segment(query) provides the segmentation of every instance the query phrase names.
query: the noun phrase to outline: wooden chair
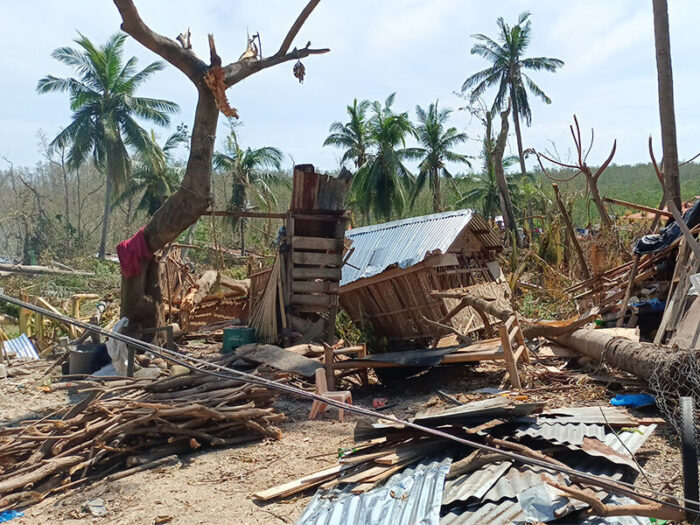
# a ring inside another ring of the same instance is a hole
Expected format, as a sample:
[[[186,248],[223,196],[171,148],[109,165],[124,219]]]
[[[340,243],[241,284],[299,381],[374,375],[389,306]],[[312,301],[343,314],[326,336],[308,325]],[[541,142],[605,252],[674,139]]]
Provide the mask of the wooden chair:
[[[345,403],[352,404],[351,392],[347,391],[329,391],[327,387],[326,376],[326,372],[324,368],[320,368],[315,371],[316,385],[316,393],[326,398]],[[319,413],[324,413],[329,405],[314,399],[309,416],[309,419],[315,419]],[[343,422],[344,414],[344,410],[339,408],[339,421]]]
[[[517,368],[517,364],[520,359],[529,362],[528,350],[518,321],[515,314],[507,319],[505,323],[499,327],[499,333],[507,370],[510,381],[514,388],[521,389],[521,384]]]

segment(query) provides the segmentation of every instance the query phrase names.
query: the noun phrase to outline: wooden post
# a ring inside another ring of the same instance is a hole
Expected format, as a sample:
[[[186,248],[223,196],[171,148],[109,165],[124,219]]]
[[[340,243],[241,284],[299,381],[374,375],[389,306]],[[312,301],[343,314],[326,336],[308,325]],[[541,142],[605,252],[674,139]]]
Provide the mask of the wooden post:
[[[564,204],[561,198],[557,183],[552,184],[558,206],[563,218],[569,235],[572,241],[574,248],[581,263],[582,269],[585,279],[590,279],[591,275],[587,265],[583,251],[576,237],[575,230]]]
[[[670,199],[667,203],[667,207],[672,213],[677,223],[689,246],[692,250],[699,262],[700,260],[700,245],[686,224],[681,213],[675,205]]]
[[[324,342],[324,365],[326,376],[327,387],[329,391],[335,391],[335,377],[333,363],[334,359],[334,355],[333,348]]]
[[[517,364],[515,361],[508,334],[508,328],[505,324],[499,327],[499,332],[505,360],[509,376],[510,381],[514,388],[518,390],[522,388],[517,369]]]
[[[621,327],[624,322],[624,318],[628,309],[628,303],[631,293],[634,282],[639,266],[640,259],[641,255],[637,254],[634,259],[629,279],[622,304],[620,313],[616,325],[617,327]]]

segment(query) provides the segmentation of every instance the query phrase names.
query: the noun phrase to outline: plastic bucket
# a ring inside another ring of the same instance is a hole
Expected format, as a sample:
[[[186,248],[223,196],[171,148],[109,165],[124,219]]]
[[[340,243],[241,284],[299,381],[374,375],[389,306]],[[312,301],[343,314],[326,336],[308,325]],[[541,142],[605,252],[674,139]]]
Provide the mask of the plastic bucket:
[[[80,350],[71,350],[69,360],[69,373],[72,375],[76,375],[89,374],[93,372],[93,363],[95,356],[96,348],[90,348],[92,349]]]
[[[237,327],[233,328],[226,328],[223,332],[223,343],[221,351],[223,353],[230,353],[240,346],[256,342],[256,338],[255,329],[250,327]]]

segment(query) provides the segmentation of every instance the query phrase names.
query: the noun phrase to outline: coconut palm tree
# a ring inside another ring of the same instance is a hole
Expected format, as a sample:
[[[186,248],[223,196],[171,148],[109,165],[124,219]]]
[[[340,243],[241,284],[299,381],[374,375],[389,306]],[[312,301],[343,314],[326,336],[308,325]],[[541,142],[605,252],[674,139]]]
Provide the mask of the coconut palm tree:
[[[352,105],[345,108],[350,118],[348,122],[344,123],[337,121],[332,123],[329,129],[329,134],[324,142],[323,146],[334,146],[346,149],[341,160],[341,164],[352,160],[356,168],[360,167],[367,161],[367,151],[371,144],[371,139],[368,120],[366,116],[367,111],[370,107],[370,102],[366,100],[359,101],[355,98]]]
[[[230,173],[232,178],[232,193],[227,207],[229,211],[240,211],[249,209],[250,205],[249,195],[251,194],[269,209],[277,202],[274,191],[269,187],[271,182],[281,180],[278,175],[264,170],[265,168],[280,171],[283,155],[279,149],[272,147],[263,147],[256,149],[247,148],[243,150],[240,146],[235,128],[232,127],[225,144],[224,152],[215,152],[213,160],[215,169]],[[231,225],[234,232],[238,229],[241,253],[245,252],[245,235],[246,223],[245,219],[231,218]]]
[[[381,217],[389,221],[393,212],[402,217],[405,206],[405,193],[411,191],[413,186],[413,177],[404,165],[403,160],[414,157],[406,147],[406,136],[413,134],[413,128],[407,113],[396,113],[391,109],[395,99],[395,92],[385,99],[384,107],[378,100],[372,103],[372,116],[369,123],[371,141],[376,150],[367,155],[367,160],[359,169],[353,182],[353,188],[357,197],[358,204],[361,209],[371,210],[377,217]]]
[[[189,139],[186,126],[179,126],[177,131],[168,138],[162,147],[157,144],[155,133],[151,130],[151,143],[147,149],[136,153],[133,172],[124,189],[113,202],[113,207],[129,199],[141,194],[141,198],[135,211],[144,211],[148,216],[152,216],[178,187],[181,181],[182,167],[174,165],[172,156],[175,150],[179,145],[187,143]]]
[[[176,104],[167,100],[139,97],[135,96],[136,89],[164,66],[162,62],[153,62],[140,71],[136,70],[137,60],[134,56],[123,63],[123,46],[127,35],[118,33],[110,37],[104,45],[96,46],[87,38],[82,35],[74,41],[79,47],[62,47],[53,51],[51,57],[74,69],[78,77],[60,78],[50,75],[39,80],[37,87],[39,93],[61,92],[69,94],[73,121],[58,134],[51,143],[57,147],[68,147],[67,163],[71,169],[76,169],[91,157],[96,167],[106,175],[105,202],[99,256],[104,259],[108,231],[113,188],[126,180],[131,170],[131,164],[128,148],[142,152],[152,147],[150,135],[139,125],[136,119],[146,120],[162,126],[170,125],[169,115],[179,110]]]
[[[466,133],[459,132],[455,127],[445,128],[452,110],[448,109],[439,109],[437,101],[428,106],[427,110],[416,105],[416,112],[419,124],[415,127],[415,135],[421,147],[411,148],[411,154],[419,156],[421,160],[411,205],[424,186],[427,178],[433,194],[433,208],[436,213],[442,211],[440,180],[441,176],[451,178],[452,176],[445,166],[446,162],[460,163],[471,166],[466,155],[459,154],[453,151],[454,146],[463,143],[468,139]]]
[[[530,12],[522,12],[519,17],[517,25],[510,27],[501,16],[497,20],[499,31],[498,42],[483,34],[472,35],[478,42],[471,48],[471,53],[482,57],[491,62],[491,66],[468,77],[462,87],[462,92],[471,89],[470,96],[473,102],[480,97],[488,87],[498,85],[498,90],[493,104],[492,113],[503,108],[507,103],[509,96],[512,102],[512,115],[517,142],[520,165],[522,176],[526,173],[520,125],[521,118],[530,126],[532,116],[528,95],[528,91],[548,104],[552,103],[550,99],[525,71],[529,70],[554,72],[565,64],[562,60],[553,58],[524,56],[531,39]]]

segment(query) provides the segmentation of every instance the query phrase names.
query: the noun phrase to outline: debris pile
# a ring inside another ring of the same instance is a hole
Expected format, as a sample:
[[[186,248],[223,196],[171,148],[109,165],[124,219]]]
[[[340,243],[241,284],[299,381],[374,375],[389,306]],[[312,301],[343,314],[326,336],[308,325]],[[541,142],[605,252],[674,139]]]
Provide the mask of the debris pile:
[[[258,492],[255,497],[264,501],[293,495],[314,487],[320,488],[297,523],[301,524],[330,523],[342,515],[345,523],[501,523],[549,521],[576,513],[581,520],[611,506],[638,503],[588,480],[527,463],[528,458],[600,477],[614,486],[620,482],[632,482],[642,471],[641,460],[634,455],[655,430],[655,422],[638,419],[620,407],[591,407],[544,410],[544,403],[515,403],[507,397],[499,396],[447,409],[429,409],[421,411],[409,421],[508,452],[517,452],[523,460],[516,460],[502,453],[467,447],[446,439],[427,434],[390,420],[381,420],[371,424],[359,422],[355,431],[356,446],[340,453],[339,463],[296,480]],[[644,504],[647,517],[655,514],[651,507]]]
[[[216,379],[201,372],[156,380],[144,379],[87,380],[55,384],[47,389],[77,389],[86,396],[77,404],[59,409],[43,419],[27,421],[0,429],[0,509],[11,508],[38,501],[50,494],[116,473],[123,475],[160,465],[163,458],[204,447],[228,446],[264,438],[281,439],[281,430],[274,425],[286,418],[271,407],[276,394],[266,388],[233,380]]]

